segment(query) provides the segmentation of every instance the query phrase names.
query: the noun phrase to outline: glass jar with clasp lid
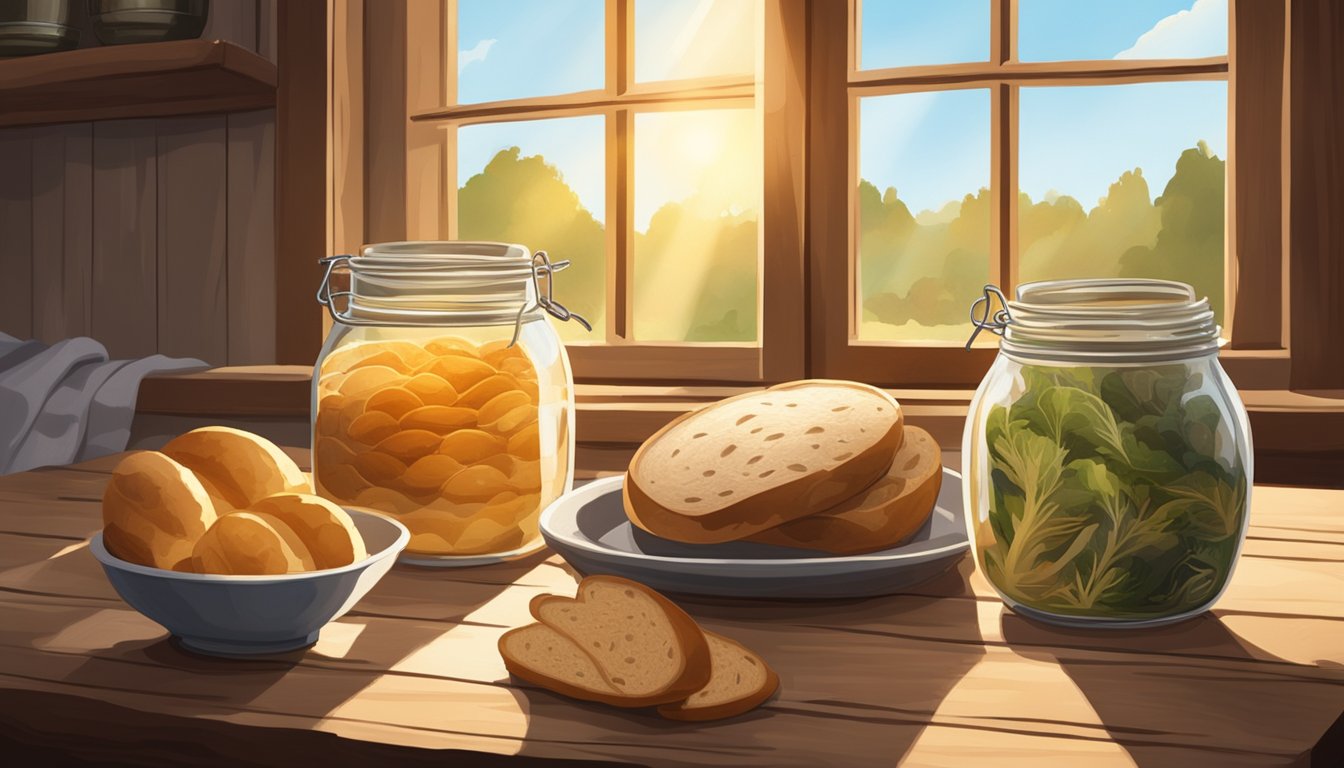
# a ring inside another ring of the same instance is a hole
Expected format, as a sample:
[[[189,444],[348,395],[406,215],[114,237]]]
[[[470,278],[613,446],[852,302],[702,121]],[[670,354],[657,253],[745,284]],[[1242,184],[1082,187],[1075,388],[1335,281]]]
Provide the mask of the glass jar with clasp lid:
[[[1021,285],[1012,302],[991,285],[971,309],[976,334],[985,329],[1002,336],[999,353],[972,400],[963,440],[964,499],[978,568],[1011,609],[1029,617],[1072,626],[1136,626],[1174,622],[1209,608],[1227,586],[1245,536],[1252,479],[1251,435],[1244,405],[1218,361],[1220,335],[1207,299],[1197,299],[1191,286],[1165,280],[1052,280]],[[995,299],[1003,308],[991,314]]]
[[[573,382],[565,349],[549,317],[589,324],[563,307],[552,295],[554,274],[567,265],[518,245],[477,242],[403,242],[367,246],[360,255],[329,257],[317,300],[329,308],[334,323],[316,363],[313,388],[313,470],[316,492],[338,504],[392,516],[410,529],[411,541],[402,560],[427,565],[475,565],[522,556],[543,546],[537,525],[541,509],[572,487],[574,439]],[[349,272],[350,290],[333,292],[330,281],[334,272]]]

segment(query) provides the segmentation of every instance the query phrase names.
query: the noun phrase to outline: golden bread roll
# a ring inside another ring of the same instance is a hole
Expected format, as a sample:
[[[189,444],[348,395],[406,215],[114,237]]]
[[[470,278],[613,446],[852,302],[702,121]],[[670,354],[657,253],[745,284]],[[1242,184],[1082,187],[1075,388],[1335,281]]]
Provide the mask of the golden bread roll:
[[[197,542],[193,555],[195,570],[201,573],[232,575],[275,575],[314,570],[314,560],[302,540],[285,522],[270,514],[247,511],[240,511],[222,515]]]
[[[249,511],[255,514],[268,515],[278,519],[289,527],[299,538],[311,556],[315,567],[321,569],[341,567],[366,558],[367,554],[363,540],[349,515],[334,503],[314,495],[299,493],[285,493],[272,495],[253,504]]]
[[[903,442],[887,474],[871,486],[833,508],[750,536],[747,540],[770,544],[818,550],[837,555],[851,555],[876,551],[896,546],[914,534],[930,516],[936,504],[942,481],[941,451],[933,437],[921,428],[905,425]]]
[[[162,452],[195,473],[221,513],[249,507],[252,503],[275,493],[312,491],[309,483],[294,461],[268,440],[247,432],[222,426],[209,426],[190,431],[174,439],[164,446]]]
[[[183,561],[188,560],[197,541],[216,520],[217,514],[206,489],[190,470],[162,453],[150,450],[131,454],[117,466],[103,496],[104,543],[110,553],[126,561],[159,568],[182,570]]]

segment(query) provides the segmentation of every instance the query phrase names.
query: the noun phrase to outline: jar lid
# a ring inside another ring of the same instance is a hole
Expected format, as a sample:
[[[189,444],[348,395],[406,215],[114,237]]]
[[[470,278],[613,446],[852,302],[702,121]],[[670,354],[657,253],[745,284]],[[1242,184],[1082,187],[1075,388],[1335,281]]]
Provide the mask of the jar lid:
[[[562,321],[573,319],[591,331],[591,324],[553,299],[553,275],[570,264],[565,260],[552,262],[545,251],[530,252],[523,245],[477,241],[402,241],[365,246],[359,256],[338,255],[321,260],[327,269],[316,299],[328,307],[335,321],[350,325],[487,325],[513,323],[515,342],[524,319],[540,319],[542,311]],[[349,271],[350,290],[332,292],[331,273],[338,267]],[[343,295],[347,301],[345,309],[337,309],[335,298]],[[544,293],[540,281],[545,280]]]
[[[1197,298],[1192,286],[1171,280],[1136,279],[1079,279],[1032,282],[1018,286],[1016,299],[1006,301],[995,286],[986,286],[986,293],[972,306],[972,319],[977,331],[987,329],[1002,336],[1001,351],[1014,357],[1050,360],[1132,362],[1166,361],[1215,354],[1220,346],[1220,332],[1207,298]],[[988,315],[991,294],[997,296],[1005,307],[991,319]],[[977,319],[975,308],[983,303],[985,313]]]

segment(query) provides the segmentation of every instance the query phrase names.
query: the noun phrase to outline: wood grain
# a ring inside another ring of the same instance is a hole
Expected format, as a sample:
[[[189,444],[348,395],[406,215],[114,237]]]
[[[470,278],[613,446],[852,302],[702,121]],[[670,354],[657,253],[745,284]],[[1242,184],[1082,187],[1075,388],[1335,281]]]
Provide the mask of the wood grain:
[[[205,116],[162,120],[158,127],[158,319],[159,352],[174,356],[193,356],[214,364],[228,360],[228,316],[226,264],[227,138],[224,116]]]
[[[32,152],[32,241],[33,335],[47,343],[90,333],[90,303],[92,259],[92,126],[88,122],[54,127],[34,134]]]
[[[158,349],[158,205],[156,120],[131,120],[96,123],[93,130],[93,257],[91,318],[95,337],[104,344],[113,358],[133,358],[154,354]]]
[[[227,118],[227,239],[228,365],[265,364],[275,362],[276,323],[275,240],[275,110],[231,114]]]
[[[32,314],[32,138],[30,130],[20,128],[0,130],[0,176],[0,273],[5,276],[0,282],[0,331],[20,339],[30,338],[33,329]]]
[[[781,675],[781,693],[754,713],[712,725],[673,724],[645,714],[573,702],[509,678],[493,648],[504,629],[530,620],[526,604],[539,593],[571,594],[577,577],[559,558],[542,556],[484,569],[441,572],[396,567],[348,616],[328,626],[314,648],[275,658],[239,661],[205,659],[183,653],[153,624],[119,602],[82,541],[98,527],[97,499],[116,456],[87,464],[0,477],[0,606],[8,619],[0,629],[0,734],[21,748],[107,760],[155,757],[208,765],[239,754],[227,741],[266,745],[264,762],[302,753],[304,760],[344,765],[349,757],[419,762],[455,749],[473,765],[497,756],[661,765],[864,765],[878,763],[1024,765],[1228,765],[1329,764],[1343,744],[1331,727],[1344,704],[1344,594],[1327,586],[1344,578],[1344,525],[1335,512],[1340,494],[1257,486],[1245,554],[1231,586],[1212,614],[1156,630],[1094,633],[1049,628],[1008,614],[969,562],[903,594],[860,601],[819,602],[686,599],[679,601],[703,626],[741,641],[764,656]],[[20,703],[68,714],[61,718],[26,717]],[[157,733],[151,745],[126,733]]]

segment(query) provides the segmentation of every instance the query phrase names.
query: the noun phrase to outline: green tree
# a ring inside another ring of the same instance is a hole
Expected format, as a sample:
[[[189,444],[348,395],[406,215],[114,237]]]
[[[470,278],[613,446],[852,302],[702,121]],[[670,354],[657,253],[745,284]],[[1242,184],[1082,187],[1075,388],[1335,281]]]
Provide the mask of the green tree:
[[[1207,296],[1217,316],[1221,319],[1224,303],[1224,283],[1225,161],[1211,154],[1206,143],[1200,140],[1197,147],[1185,150],[1177,161],[1175,172],[1156,203],[1161,219],[1161,227],[1152,246],[1136,246],[1126,251],[1120,259],[1120,275],[1128,277],[1148,277],[1182,281],[1191,284],[1198,295]]]
[[[602,224],[582,205],[577,195],[565,182],[559,171],[540,156],[522,156],[518,146],[498,152],[480,173],[472,176],[458,193],[458,233],[463,239],[499,241],[523,244],[533,250],[546,250],[553,261],[567,259],[573,265],[556,276],[555,297],[568,308],[582,315],[594,325],[594,334],[588,334],[575,322],[560,324],[561,332],[568,339],[601,338],[600,331],[605,321],[605,238]]]

